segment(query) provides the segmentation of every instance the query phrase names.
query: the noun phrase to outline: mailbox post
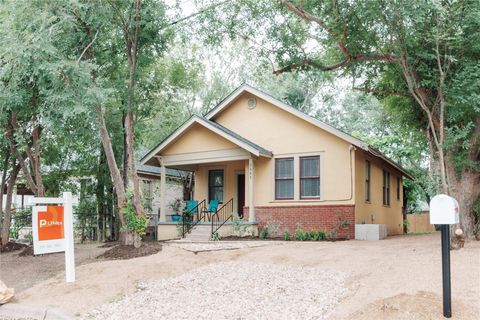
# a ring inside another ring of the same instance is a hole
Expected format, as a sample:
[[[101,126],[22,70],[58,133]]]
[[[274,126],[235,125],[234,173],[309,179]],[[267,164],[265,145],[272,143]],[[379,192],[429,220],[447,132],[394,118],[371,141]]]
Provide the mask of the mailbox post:
[[[451,288],[450,265],[450,232],[449,225],[459,223],[459,209],[458,202],[453,198],[447,195],[441,194],[432,198],[430,204],[430,224],[437,224],[441,225],[441,236],[442,258],[443,309],[443,313],[444,317],[449,318],[451,317]]]

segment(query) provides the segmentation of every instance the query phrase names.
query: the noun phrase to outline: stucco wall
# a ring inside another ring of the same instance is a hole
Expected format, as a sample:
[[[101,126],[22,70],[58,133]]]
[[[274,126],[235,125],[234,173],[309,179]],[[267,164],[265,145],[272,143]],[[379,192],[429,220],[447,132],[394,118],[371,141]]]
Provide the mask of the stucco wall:
[[[182,135],[176,139],[175,143],[170,144],[162,153],[162,155],[167,155],[188,153],[208,151],[219,150],[236,149],[239,147],[226,139],[214,133],[208,129],[196,123],[187,131]]]
[[[254,192],[255,196],[254,201],[256,206],[273,206],[327,204],[354,204],[354,198],[351,183],[354,170],[349,143],[309,123],[257,97],[257,106],[252,109],[247,109],[247,99],[252,96],[243,93],[230,107],[216,116],[214,120],[233,131],[263,147],[273,152],[275,157],[281,158],[288,157],[294,157],[294,188],[295,200],[275,200],[274,193],[274,159],[260,158],[255,160]],[[321,167],[321,199],[311,201],[299,200],[299,156],[320,155]],[[249,183],[247,178],[246,187],[246,203],[248,206],[248,187]],[[248,172],[248,160],[245,164],[245,172]]]
[[[386,224],[388,235],[395,235],[403,233],[403,217],[402,213],[403,199],[403,186],[400,182],[400,199],[397,199],[397,177],[402,178],[401,174],[395,169],[379,159],[369,155],[362,151],[357,149],[355,152],[355,165],[356,169],[355,190],[356,196],[355,223],[360,224],[365,223]],[[390,206],[384,206],[382,189],[383,183],[383,174],[382,172],[384,168],[390,172]],[[365,201],[365,161],[368,159],[371,163],[370,202]]]

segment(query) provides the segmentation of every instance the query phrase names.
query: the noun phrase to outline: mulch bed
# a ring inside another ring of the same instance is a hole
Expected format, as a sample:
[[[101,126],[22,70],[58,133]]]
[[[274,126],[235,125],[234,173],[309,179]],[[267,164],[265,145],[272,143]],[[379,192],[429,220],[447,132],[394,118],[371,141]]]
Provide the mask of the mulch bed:
[[[143,242],[140,248],[136,248],[132,245],[126,245],[118,244],[97,257],[98,258],[103,258],[109,260],[125,260],[140,257],[152,255],[157,253],[162,250],[162,245],[157,242]]]
[[[228,237],[223,237],[222,236],[221,241],[274,241],[283,240],[283,238],[279,237],[274,238],[270,238],[262,239],[258,237],[248,236],[244,237],[232,236],[226,236]]]
[[[23,249],[29,246],[20,243],[12,242],[8,242],[6,245],[2,246],[0,246],[0,253],[5,253]]]
[[[110,248],[121,244],[120,243],[119,241],[109,241],[102,245],[98,246],[98,248]]]
[[[21,256],[32,256],[34,255],[33,246],[29,246],[25,248],[24,249],[24,250],[17,255]]]

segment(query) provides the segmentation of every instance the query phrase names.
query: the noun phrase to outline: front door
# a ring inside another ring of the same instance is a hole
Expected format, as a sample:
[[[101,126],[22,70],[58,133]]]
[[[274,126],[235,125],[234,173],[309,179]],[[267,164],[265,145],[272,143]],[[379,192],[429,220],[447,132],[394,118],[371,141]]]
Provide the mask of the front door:
[[[245,174],[238,174],[237,177],[237,212],[240,218],[243,218],[243,208],[245,204]]]

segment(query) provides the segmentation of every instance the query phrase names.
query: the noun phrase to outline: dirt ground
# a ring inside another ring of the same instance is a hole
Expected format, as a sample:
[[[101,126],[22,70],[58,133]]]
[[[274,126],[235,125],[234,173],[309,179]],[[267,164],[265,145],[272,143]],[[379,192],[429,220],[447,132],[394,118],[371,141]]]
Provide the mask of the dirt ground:
[[[338,270],[347,274],[350,294],[340,303],[332,317],[332,319],[442,319],[442,300],[440,234],[436,233],[427,235],[393,237],[380,241],[302,242],[292,242],[280,245],[230,250],[194,253],[166,244],[158,254],[127,260],[104,261],[93,258],[107,249],[94,246],[77,247],[76,283],[66,284],[61,270],[63,266],[63,255],[49,255],[41,257],[18,257],[11,253],[1,254],[0,259],[0,279],[17,290],[16,302],[28,304],[39,304],[59,307],[75,315],[83,314],[100,305],[117,299],[125,294],[135,292],[139,282],[160,279],[182,274],[197,267],[224,261],[240,261],[326,268]],[[463,250],[451,252],[452,287],[452,300],[453,319],[476,319],[480,311],[480,242],[468,242]]]

